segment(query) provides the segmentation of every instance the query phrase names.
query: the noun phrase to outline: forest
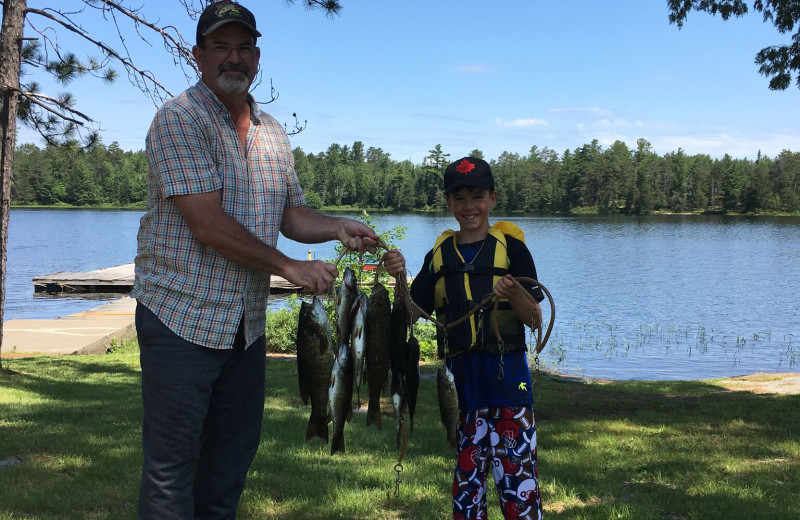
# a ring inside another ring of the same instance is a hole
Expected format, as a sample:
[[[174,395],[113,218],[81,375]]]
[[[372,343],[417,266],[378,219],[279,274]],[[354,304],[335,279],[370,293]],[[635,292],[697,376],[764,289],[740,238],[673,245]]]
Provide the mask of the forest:
[[[688,155],[682,149],[663,155],[656,154],[647,139],[638,139],[635,150],[619,140],[605,148],[595,141],[561,153],[533,145],[526,156],[504,151],[498,158],[485,158],[479,149],[468,154],[489,160],[495,176],[498,192],[496,211],[547,214],[595,213],[602,214],[699,213],[784,214],[800,212],[800,152],[785,150],[776,157],[767,157],[758,152],[755,159]],[[311,208],[354,208],[405,211],[445,209],[441,178],[446,167],[453,159],[439,144],[430,149],[422,164],[392,160],[390,154],[357,140],[352,146],[333,144],[323,153],[306,153],[300,148],[294,148],[295,167]],[[108,146],[99,143],[89,148],[25,145],[17,146],[11,192],[12,206],[68,206],[145,207],[147,164],[144,151],[122,151],[115,142]]]

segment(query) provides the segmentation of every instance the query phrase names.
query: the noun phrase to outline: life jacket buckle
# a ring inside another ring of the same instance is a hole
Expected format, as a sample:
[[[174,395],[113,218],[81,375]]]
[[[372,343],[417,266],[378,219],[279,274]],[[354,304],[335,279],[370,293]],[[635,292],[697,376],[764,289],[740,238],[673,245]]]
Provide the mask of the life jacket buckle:
[[[474,273],[476,268],[474,264],[459,262],[457,266],[457,271],[459,272],[468,273]]]

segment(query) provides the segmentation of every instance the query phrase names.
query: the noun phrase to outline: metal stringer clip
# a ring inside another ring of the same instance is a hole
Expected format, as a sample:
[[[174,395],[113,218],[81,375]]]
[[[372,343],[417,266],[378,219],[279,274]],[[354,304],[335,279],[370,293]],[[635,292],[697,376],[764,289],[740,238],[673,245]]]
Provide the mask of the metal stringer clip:
[[[501,338],[498,343],[500,355],[499,363],[498,380],[504,380],[504,344]]]
[[[480,308],[478,312],[477,327],[480,331],[481,336],[480,341],[481,345],[485,344],[484,343],[485,335],[485,329],[483,325],[484,323],[484,309]]]
[[[407,447],[407,437],[405,425],[404,416],[400,416],[400,426],[403,442],[402,450],[397,462],[394,467],[396,474],[394,494],[395,498],[399,497],[400,491],[401,475],[404,469],[402,461],[405,456]]]
[[[396,475],[394,494],[394,498],[398,498],[400,494],[401,474],[404,468],[402,462],[397,462],[394,468]]]

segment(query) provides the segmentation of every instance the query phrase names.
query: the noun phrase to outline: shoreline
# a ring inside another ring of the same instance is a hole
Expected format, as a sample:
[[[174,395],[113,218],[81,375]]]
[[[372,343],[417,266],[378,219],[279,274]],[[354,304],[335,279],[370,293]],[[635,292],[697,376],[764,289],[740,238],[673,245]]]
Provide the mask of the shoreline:
[[[585,384],[608,384],[624,382],[641,382],[645,383],[668,382],[683,382],[692,381],[718,384],[729,391],[749,391],[759,394],[780,394],[791,395],[800,394],[800,372],[755,372],[734,376],[718,378],[700,379],[665,380],[653,380],[607,379],[568,375],[555,372],[549,372],[541,371],[547,377],[560,380]]]
[[[3,324],[4,339],[0,357],[7,360],[46,356],[58,356],[78,354],[103,354],[113,342],[136,338],[133,326],[134,302],[127,296],[122,296],[87,311],[47,320],[25,319],[9,320]],[[611,379],[574,375],[542,370],[541,375],[561,380],[587,384],[609,384],[619,382],[657,382],[694,381],[713,382],[729,390],[746,390],[759,393],[800,394],[800,372],[753,372],[719,378],[666,380],[662,379]],[[272,360],[295,360],[295,354],[268,352],[266,358]],[[65,348],[54,347],[53,342],[65,343]],[[15,337],[19,344],[11,344]],[[435,364],[422,362],[422,366]]]
[[[646,383],[681,382],[693,381],[717,384],[730,391],[749,391],[759,394],[772,394],[791,395],[800,394],[800,372],[754,372],[732,377],[700,379],[666,380],[649,380],[609,379],[578,376],[542,370],[540,376],[569,383],[588,384],[607,384],[637,382]],[[296,359],[296,354],[272,353],[267,352],[267,359],[274,361],[292,361]],[[432,367],[434,363],[421,362],[420,366]]]
[[[524,216],[565,217],[584,217],[619,216],[631,217],[666,216],[714,216],[737,217],[800,217],[800,212],[769,212],[747,213],[725,212],[711,210],[688,212],[657,211],[645,214],[635,214],[623,212],[613,212],[605,213],[595,210],[579,211],[556,213],[552,212],[544,213],[517,211],[500,212],[495,215],[499,217],[519,215]],[[394,208],[378,208],[334,207],[323,206],[315,209],[324,213],[358,213],[365,211],[371,214],[375,213],[402,214],[434,214],[439,213],[448,214],[447,208],[398,210]],[[79,210],[136,211],[143,212],[147,210],[143,202],[141,206],[107,206],[103,205],[91,206],[51,205],[53,206],[11,204],[9,209],[46,210]]]

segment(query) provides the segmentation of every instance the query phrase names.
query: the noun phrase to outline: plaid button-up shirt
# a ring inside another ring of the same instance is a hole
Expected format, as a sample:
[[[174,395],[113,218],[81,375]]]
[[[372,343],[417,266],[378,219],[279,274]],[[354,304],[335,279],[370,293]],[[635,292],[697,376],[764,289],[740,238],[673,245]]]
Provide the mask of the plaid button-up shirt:
[[[132,296],[158,316],[172,331],[190,342],[212,348],[231,348],[240,322],[244,316],[247,345],[265,333],[267,300],[269,295],[270,275],[234,263],[195,239],[171,196],[220,191],[224,210],[266,244],[276,247],[284,207],[302,206],[305,200],[295,172],[292,152],[287,135],[279,123],[250,100],[251,122],[247,137],[247,151],[245,155],[229,112],[208,87],[201,81],[180,95],[168,101],[158,110],[147,136],[146,153],[148,164],[147,210],[140,223]]]

